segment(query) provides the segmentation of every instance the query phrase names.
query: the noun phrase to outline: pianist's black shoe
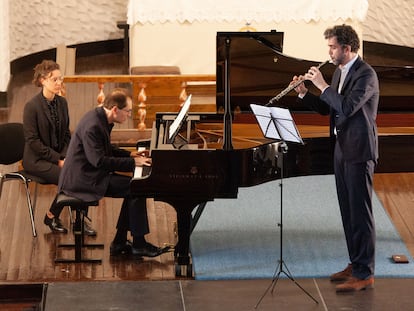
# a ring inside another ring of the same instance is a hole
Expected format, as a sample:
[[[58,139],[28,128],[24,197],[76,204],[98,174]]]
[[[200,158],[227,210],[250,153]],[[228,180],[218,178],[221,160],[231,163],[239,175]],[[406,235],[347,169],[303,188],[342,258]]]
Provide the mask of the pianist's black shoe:
[[[64,228],[59,218],[53,217],[54,218],[50,218],[46,215],[45,214],[44,223],[45,225],[49,226],[52,232],[59,233],[66,233],[69,231],[65,228]]]
[[[110,256],[128,255],[131,254],[132,244],[130,241],[126,241],[125,243],[116,243],[112,242],[110,246]]]
[[[164,249],[153,245],[147,242],[145,246],[140,248],[138,248],[132,247],[132,253],[134,256],[141,257],[156,257],[164,253],[165,251]]]

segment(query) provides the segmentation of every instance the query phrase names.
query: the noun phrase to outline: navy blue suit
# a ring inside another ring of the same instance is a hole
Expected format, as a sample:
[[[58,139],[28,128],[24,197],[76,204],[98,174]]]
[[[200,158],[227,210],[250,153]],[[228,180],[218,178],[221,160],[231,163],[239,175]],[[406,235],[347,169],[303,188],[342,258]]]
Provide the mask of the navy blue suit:
[[[331,85],[319,97],[308,92],[303,98],[303,102],[314,110],[322,114],[330,114],[330,132],[336,139],[334,154],[334,168],[337,192],[346,241],[350,260],[352,264],[353,276],[363,280],[374,275],[375,261],[375,225],[372,210],[372,193],[374,169],[378,159],[378,138],[376,120],[379,98],[379,88],[378,79],[375,71],[359,57],[349,70],[340,93],[337,90],[341,72],[338,67],[334,73]]]

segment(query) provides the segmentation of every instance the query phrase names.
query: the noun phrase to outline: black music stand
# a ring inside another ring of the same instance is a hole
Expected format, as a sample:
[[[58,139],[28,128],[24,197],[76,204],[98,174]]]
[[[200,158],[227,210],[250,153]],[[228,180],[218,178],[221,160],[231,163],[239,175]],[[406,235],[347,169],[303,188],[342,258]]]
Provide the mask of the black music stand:
[[[318,304],[318,301],[297,282],[292,275],[286,265],[283,259],[283,169],[284,165],[283,160],[284,154],[286,154],[288,150],[286,141],[303,144],[303,142],[297,129],[293,119],[288,109],[276,107],[270,107],[251,104],[250,106],[262,131],[264,137],[281,141],[279,145],[281,174],[280,179],[280,222],[278,225],[280,229],[280,257],[278,262],[278,266],[275,272],[271,283],[265,291],[255,306],[256,309],[270,289],[272,289],[272,293],[281,274],[283,273],[314,301]]]

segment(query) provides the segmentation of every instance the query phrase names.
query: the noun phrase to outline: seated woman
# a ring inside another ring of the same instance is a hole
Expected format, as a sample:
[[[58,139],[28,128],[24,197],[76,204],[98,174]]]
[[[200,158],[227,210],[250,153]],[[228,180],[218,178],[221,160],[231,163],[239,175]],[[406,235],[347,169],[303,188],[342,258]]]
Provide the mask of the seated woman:
[[[55,62],[51,60],[45,60],[35,66],[34,71],[33,83],[37,86],[43,88],[40,92],[27,102],[24,108],[23,117],[23,123],[25,139],[25,146],[23,160],[24,169],[28,172],[43,179],[48,183],[57,185],[60,173],[63,166],[70,138],[68,105],[65,98],[59,95],[62,91],[63,81],[59,65]],[[59,217],[63,208],[56,208],[53,201],[49,211],[45,215],[44,222],[53,232],[62,233],[67,233],[67,229],[62,224]],[[89,235],[96,235],[96,231],[87,224],[85,227],[85,233]]]

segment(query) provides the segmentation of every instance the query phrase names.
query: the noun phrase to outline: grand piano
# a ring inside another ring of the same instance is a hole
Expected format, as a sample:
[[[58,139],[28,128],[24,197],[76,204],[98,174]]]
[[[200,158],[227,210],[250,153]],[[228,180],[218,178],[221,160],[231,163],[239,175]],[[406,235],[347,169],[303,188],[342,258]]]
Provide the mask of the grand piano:
[[[177,212],[178,240],[174,250],[176,262],[176,275],[192,276],[192,265],[189,244],[190,235],[207,202],[219,198],[236,199],[239,187],[247,187],[286,177],[332,173],[332,150],[333,142],[328,133],[328,119],[298,106],[295,94],[286,94],[275,105],[290,109],[305,144],[288,143],[286,149],[281,150],[280,142],[264,138],[249,107],[251,103],[264,104],[287,87],[293,75],[302,74],[318,62],[296,59],[283,54],[283,33],[273,31],[263,33],[245,33],[235,32],[217,33],[217,113],[187,113],[180,123],[178,132],[172,140],[169,130],[177,115],[169,113],[158,113],[153,126],[150,147],[153,166],[145,176],[135,176],[131,181],[131,191],[135,194],[171,204]],[[414,172],[413,156],[414,152],[414,59],[408,58],[401,63],[385,64],[373,64],[379,76],[381,97],[378,120],[380,131],[380,161],[376,172]],[[334,70],[334,66],[329,64],[321,68],[328,82]]]

